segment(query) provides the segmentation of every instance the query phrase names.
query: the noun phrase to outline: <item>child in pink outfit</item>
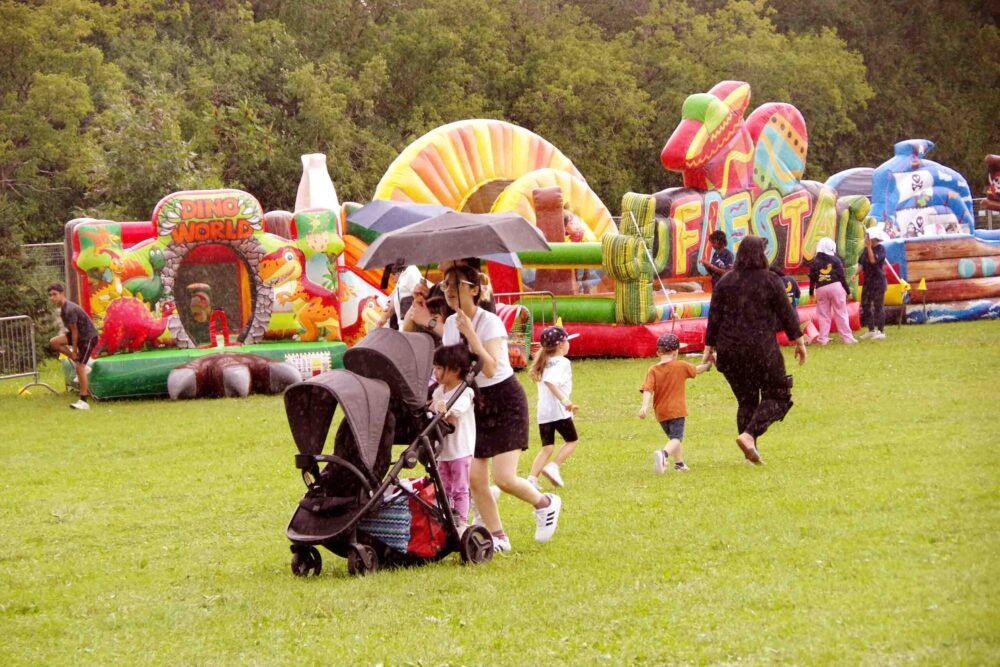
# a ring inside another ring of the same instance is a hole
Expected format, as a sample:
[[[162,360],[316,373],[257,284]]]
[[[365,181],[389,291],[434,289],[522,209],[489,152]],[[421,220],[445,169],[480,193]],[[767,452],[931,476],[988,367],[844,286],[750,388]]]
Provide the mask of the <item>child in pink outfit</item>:
[[[432,394],[431,410],[436,413],[444,413],[447,421],[454,426],[454,431],[445,437],[438,458],[438,468],[444,489],[450,502],[459,531],[463,532],[467,524],[470,500],[470,470],[474,452],[476,433],[476,422],[474,410],[475,385],[465,387],[449,408],[448,403],[462,387],[462,382],[471,369],[471,359],[467,346],[460,344],[436,348],[433,359],[433,375],[438,384]]]
[[[819,334],[814,342],[820,345],[827,345],[832,323],[835,327],[845,344],[853,344],[859,342],[854,337],[850,326],[847,305],[848,288],[843,263],[837,255],[835,242],[830,237],[824,237],[818,242],[816,255],[810,263],[810,278],[809,295],[816,295]]]

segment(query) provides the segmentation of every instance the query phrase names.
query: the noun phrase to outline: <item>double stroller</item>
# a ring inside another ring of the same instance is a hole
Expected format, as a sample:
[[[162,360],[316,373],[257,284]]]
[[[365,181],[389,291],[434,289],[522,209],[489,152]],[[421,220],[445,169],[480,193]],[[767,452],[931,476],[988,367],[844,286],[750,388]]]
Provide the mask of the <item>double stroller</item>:
[[[295,461],[307,488],[285,531],[292,544],[292,572],[297,576],[318,575],[322,567],[319,545],[346,559],[350,575],[372,574],[381,567],[417,564],[437,560],[458,550],[464,562],[479,563],[493,558],[493,538],[483,525],[471,525],[460,536],[438,471],[437,458],[444,437],[453,428],[441,415],[428,411],[428,382],[432,368],[433,340],[429,335],[379,328],[343,354],[344,369],[323,373],[288,387],[284,394],[285,409],[298,452]],[[323,452],[338,403],[345,414],[336,431],[332,455]],[[403,479],[400,474],[420,463],[427,474],[419,479]],[[394,444],[406,445],[396,460],[392,460]],[[478,369],[474,367],[464,382],[471,382]]]

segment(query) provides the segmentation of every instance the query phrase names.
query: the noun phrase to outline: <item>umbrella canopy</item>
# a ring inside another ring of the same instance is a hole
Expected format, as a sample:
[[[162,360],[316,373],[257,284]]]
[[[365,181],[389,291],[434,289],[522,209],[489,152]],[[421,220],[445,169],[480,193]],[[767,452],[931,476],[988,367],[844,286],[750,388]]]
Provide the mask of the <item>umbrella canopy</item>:
[[[497,255],[525,250],[551,250],[541,232],[523,217],[515,213],[477,214],[450,211],[443,214],[392,232],[384,234],[371,244],[357,262],[359,269],[378,268],[391,265],[434,264],[448,260],[469,257],[483,257],[493,260],[498,259]]]
[[[446,206],[433,204],[425,204],[387,200],[375,200],[366,204],[346,217],[348,221],[361,227],[382,233],[393,231],[453,210]]]

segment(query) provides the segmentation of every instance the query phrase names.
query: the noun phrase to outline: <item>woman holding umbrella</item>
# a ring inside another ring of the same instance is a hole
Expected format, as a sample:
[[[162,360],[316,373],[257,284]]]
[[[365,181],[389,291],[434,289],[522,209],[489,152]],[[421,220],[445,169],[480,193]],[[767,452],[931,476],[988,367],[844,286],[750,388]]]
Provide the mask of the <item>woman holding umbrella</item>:
[[[501,490],[533,506],[536,522],[535,540],[541,543],[549,541],[556,530],[562,500],[554,494],[542,494],[516,473],[521,451],[528,449],[529,419],[527,396],[514,375],[507,349],[507,333],[501,318],[478,307],[482,285],[480,272],[466,264],[456,264],[447,269],[443,282],[445,300],[455,312],[444,321],[442,343],[448,345],[464,342],[479,359],[480,371],[476,378],[483,399],[475,406],[476,438],[475,455],[470,473],[470,490],[481,520],[493,535],[495,548],[504,552],[512,547],[503,529],[496,502],[490,491],[489,477],[491,462],[493,480]]]

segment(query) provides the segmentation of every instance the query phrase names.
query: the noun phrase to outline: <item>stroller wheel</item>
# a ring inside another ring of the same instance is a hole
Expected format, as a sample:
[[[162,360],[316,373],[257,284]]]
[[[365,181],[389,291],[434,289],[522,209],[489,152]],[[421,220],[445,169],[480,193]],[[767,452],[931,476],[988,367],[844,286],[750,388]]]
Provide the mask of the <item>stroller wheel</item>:
[[[318,550],[313,546],[300,547],[292,546],[293,555],[291,565],[292,572],[296,576],[307,576],[311,574],[318,576],[322,569],[322,559]]]
[[[460,553],[464,562],[476,564],[486,562],[492,559],[494,551],[493,539],[489,532],[483,525],[473,525],[466,529],[461,538]]]
[[[348,555],[348,572],[353,576],[364,576],[376,573],[379,568],[379,564],[377,555],[374,549],[369,546],[362,544],[351,545]]]

